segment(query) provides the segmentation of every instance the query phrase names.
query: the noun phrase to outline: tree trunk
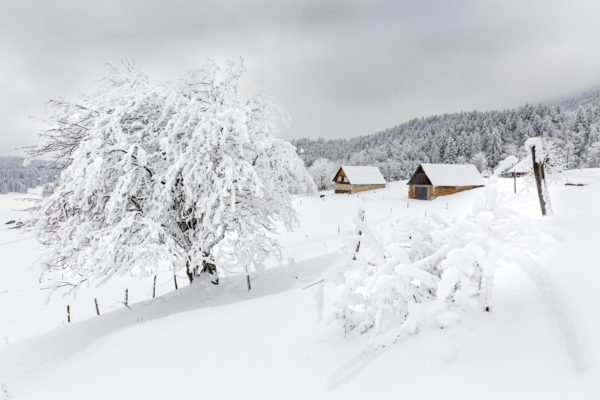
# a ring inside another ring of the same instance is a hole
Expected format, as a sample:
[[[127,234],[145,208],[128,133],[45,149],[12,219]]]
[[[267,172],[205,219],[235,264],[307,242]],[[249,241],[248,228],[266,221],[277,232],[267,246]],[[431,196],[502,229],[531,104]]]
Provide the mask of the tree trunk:
[[[536,182],[536,185],[540,204],[542,215],[546,216],[547,213],[546,208],[546,200],[544,199],[543,188],[544,171],[542,163],[537,162],[536,157],[535,150],[535,146],[531,147],[533,166],[533,170]]]
[[[193,282],[194,277],[192,272],[190,268],[190,264],[189,261],[190,260],[186,261],[186,274],[189,280],[190,284]]]
[[[219,279],[218,277],[216,265],[208,261],[204,260],[203,259],[201,273],[206,273],[210,275],[210,279],[211,283],[216,285],[219,284]]]

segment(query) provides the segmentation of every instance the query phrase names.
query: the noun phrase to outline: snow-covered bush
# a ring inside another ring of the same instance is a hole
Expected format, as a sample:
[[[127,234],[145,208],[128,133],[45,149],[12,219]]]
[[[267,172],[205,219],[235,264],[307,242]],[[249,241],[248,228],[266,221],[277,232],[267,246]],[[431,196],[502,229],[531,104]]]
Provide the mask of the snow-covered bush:
[[[208,272],[215,283],[220,261],[217,256],[237,260],[240,270],[263,259],[266,253],[279,246],[273,234],[277,220],[290,229],[296,220],[290,197],[290,176],[298,173],[300,162],[291,144],[275,137],[280,122],[288,117],[268,93],[260,93],[246,100],[238,99],[238,82],[245,71],[242,63],[232,63],[222,72],[214,62],[210,61],[178,82],[154,82],[130,63],[120,69],[110,68],[95,92],[75,103],[60,101],[51,103],[50,128],[43,132],[32,154],[53,156],[63,171],[53,193],[45,199],[38,212],[35,228],[38,237],[48,250],[43,264],[48,272],[58,271],[68,284],[75,285],[87,280],[104,281],[116,274],[129,273],[140,276],[154,274],[160,269],[185,270],[190,281],[200,272]]]
[[[397,221],[386,239],[377,237],[359,218],[356,229],[362,233],[353,237],[344,259],[326,280],[334,284],[340,294],[334,305],[334,318],[343,326],[346,333],[353,332],[363,333],[370,332],[377,334],[400,330],[401,334],[413,334],[423,328],[432,327],[443,328],[458,322],[462,312],[475,309],[488,310],[491,306],[491,293],[495,268],[499,262],[531,262],[530,256],[539,248],[540,241],[538,231],[526,220],[498,201],[494,184],[486,189],[486,195],[477,202],[469,216],[460,220],[449,219],[438,215],[411,217]]]

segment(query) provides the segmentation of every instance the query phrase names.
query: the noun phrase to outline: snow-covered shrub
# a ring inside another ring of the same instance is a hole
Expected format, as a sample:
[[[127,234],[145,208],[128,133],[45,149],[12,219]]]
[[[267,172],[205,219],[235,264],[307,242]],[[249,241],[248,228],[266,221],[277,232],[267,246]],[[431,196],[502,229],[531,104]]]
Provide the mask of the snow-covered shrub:
[[[265,254],[278,246],[273,233],[277,220],[290,229],[297,218],[291,204],[290,187],[302,164],[290,143],[274,137],[278,130],[278,121],[287,119],[285,112],[264,92],[244,100],[238,98],[238,82],[245,71],[243,63],[230,63],[225,71],[220,71],[215,62],[211,61],[178,82],[154,82],[132,65],[127,64],[120,70],[111,68],[95,92],[75,103],[60,101],[51,103],[50,128],[41,134],[40,141],[31,153],[52,156],[63,171],[53,193],[45,199],[38,212],[35,227],[38,237],[48,250],[43,263],[48,272],[58,271],[69,284],[75,285],[86,280],[103,281],[116,274],[129,273],[140,276],[154,274],[160,269],[185,270],[190,280],[201,271],[211,273],[213,282],[220,263],[217,255],[238,261],[238,268],[245,269],[252,263],[260,263]]]
[[[362,233],[353,237],[344,259],[333,271],[327,281],[335,284],[340,294],[334,305],[334,317],[344,328],[344,332],[373,333],[378,334],[399,329],[404,334],[412,334],[424,328],[431,327],[443,328],[458,322],[462,312],[469,310],[488,310],[491,305],[491,293],[495,268],[499,262],[517,262],[530,259],[530,255],[539,247],[539,237],[531,222],[525,220],[498,201],[494,184],[486,189],[486,195],[478,200],[471,214],[460,220],[449,219],[438,215],[410,217],[397,221],[386,239],[378,238],[359,218],[356,229]]]

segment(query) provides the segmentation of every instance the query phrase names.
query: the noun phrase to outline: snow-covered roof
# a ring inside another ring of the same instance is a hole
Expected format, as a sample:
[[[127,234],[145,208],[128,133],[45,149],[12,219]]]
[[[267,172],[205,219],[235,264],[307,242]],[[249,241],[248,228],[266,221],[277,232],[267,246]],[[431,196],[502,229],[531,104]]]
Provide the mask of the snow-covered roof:
[[[516,156],[512,155],[510,155],[498,163],[494,170],[494,175],[499,175],[512,168],[519,162],[519,160]]]
[[[516,165],[506,171],[512,172],[516,172],[525,173],[532,171],[532,162],[531,157],[526,157],[522,159],[516,164]]]
[[[494,174],[497,175],[504,173],[514,172],[521,173],[527,173],[532,170],[532,165],[531,156],[527,156],[520,160],[514,156],[510,156],[499,164],[494,171]]]
[[[350,184],[359,184],[357,185],[366,184],[385,184],[386,182],[380,171],[377,167],[369,166],[341,166]]]
[[[484,185],[484,180],[477,169],[474,164],[434,164],[424,163],[420,165],[431,182],[433,186],[475,186]]]

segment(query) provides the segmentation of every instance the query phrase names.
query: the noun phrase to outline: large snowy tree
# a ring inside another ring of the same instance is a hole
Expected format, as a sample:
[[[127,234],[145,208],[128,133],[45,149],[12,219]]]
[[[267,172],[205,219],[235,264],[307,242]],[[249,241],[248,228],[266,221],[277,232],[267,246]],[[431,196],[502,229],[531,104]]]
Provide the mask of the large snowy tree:
[[[35,223],[36,234],[48,250],[44,263],[46,271],[57,271],[64,276],[64,284],[76,285],[87,280],[102,282],[114,275],[130,273],[140,276],[155,274],[159,269],[185,270],[190,281],[204,272],[216,284],[220,266],[242,270],[258,265],[279,247],[273,232],[278,221],[290,229],[296,220],[288,188],[291,183],[289,165],[299,163],[294,148],[288,143],[275,137],[280,121],[286,122],[287,116],[269,94],[261,93],[243,101],[238,97],[238,83],[245,70],[242,63],[232,63],[223,71],[211,61],[178,82],[158,82],[151,80],[131,64],[109,69],[94,92],[75,103],[64,101],[53,102],[48,119],[50,127],[40,135],[40,143],[31,149],[34,155],[52,156],[63,169],[54,193],[41,204]]]

